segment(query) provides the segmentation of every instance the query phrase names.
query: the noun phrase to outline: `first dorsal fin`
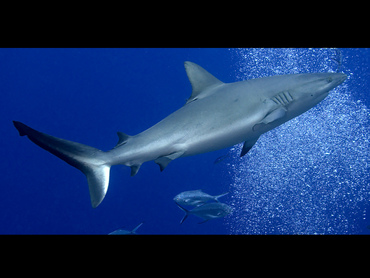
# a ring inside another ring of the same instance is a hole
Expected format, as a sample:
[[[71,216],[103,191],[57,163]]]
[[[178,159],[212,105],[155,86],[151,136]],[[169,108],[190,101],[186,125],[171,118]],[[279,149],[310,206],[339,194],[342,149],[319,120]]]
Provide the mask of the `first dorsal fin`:
[[[192,92],[191,97],[187,100],[187,104],[188,103],[202,97],[202,92],[208,87],[210,87],[216,85],[220,85],[224,83],[218,79],[211,74],[200,66],[192,62],[188,61],[184,62],[184,63],[187,75],[192,86]]]

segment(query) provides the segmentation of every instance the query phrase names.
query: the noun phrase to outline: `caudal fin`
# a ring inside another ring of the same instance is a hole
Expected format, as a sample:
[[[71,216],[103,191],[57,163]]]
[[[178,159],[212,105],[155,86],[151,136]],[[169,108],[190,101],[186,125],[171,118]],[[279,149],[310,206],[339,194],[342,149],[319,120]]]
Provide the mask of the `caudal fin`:
[[[181,221],[180,220],[180,224],[182,224],[188,216],[189,212],[189,211],[181,206],[176,202],[175,202],[178,207],[185,212],[185,214]]]
[[[111,165],[106,163],[105,154],[104,152],[95,148],[82,144],[62,139],[45,134],[35,130],[22,123],[17,121],[12,121],[18,131],[20,136],[27,136],[32,142],[63,160],[72,166],[78,169],[86,175],[89,187],[91,202],[93,208],[95,208],[101,203],[104,198],[108,188],[110,171]]]
[[[216,202],[220,202],[219,201],[218,199],[230,193],[228,192],[215,196],[215,197]]]

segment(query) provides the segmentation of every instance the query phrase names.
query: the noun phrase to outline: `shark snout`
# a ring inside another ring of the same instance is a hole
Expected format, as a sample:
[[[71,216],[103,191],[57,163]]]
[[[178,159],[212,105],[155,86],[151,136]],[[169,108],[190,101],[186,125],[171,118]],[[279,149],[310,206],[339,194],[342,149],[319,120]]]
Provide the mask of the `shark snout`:
[[[341,84],[342,83],[347,79],[347,75],[343,73],[334,73],[333,76],[333,80],[336,84],[336,86]]]
[[[328,94],[328,92],[344,82],[347,78],[347,75],[343,73],[327,73],[325,76],[325,83],[326,83],[323,87],[322,93],[327,94]]]

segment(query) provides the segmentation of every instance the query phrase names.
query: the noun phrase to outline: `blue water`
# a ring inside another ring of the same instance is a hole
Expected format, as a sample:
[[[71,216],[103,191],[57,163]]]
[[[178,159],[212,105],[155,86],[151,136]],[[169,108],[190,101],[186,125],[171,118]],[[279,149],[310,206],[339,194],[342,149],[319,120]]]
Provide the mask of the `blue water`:
[[[370,49],[236,49],[0,49],[1,127],[0,234],[107,234],[119,228],[131,229],[144,221],[137,234],[370,234],[370,145],[370,95]],[[130,168],[123,166],[112,167],[109,189],[103,202],[96,210],[91,207],[86,178],[79,171],[20,136],[11,122],[17,120],[48,134],[108,150],[117,143],[117,131],[133,135],[151,126],[182,106],[192,92],[182,63],[187,60],[197,63],[226,83],[277,74],[336,71],[342,71],[350,77],[322,102],[310,111],[263,135],[249,153],[243,158],[238,157],[241,146],[210,153],[174,160],[162,173],[154,162],[144,163],[135,177],[130,177]],[[200,189],[212,195],[231,192],[220,200],[233,207],[233,214],[198,225],[201,219],[191,216],[180,226],[183,213],[173,202],[173,197],[182,191]],[[229,153],[227,157],[218,164],[212,163],[219,157]]]

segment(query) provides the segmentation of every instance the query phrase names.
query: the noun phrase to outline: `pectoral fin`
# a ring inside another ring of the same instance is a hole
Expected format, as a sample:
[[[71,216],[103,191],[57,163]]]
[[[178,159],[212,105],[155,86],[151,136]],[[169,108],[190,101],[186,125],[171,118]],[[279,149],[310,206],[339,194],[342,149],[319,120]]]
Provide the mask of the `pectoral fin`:
[[[164,156],[158,157],[155,161],[160,167],[160,171],[162,172],[167,166],[171,161],[183,155],[184,153],[184,151],[180,151]]]
[[[262,128],[266,125],[275,121],[285,116],[287,110],[283,107],[279,107],[266,115],[264,119],[263,119],[253,127],[253,131],[257,131]]]

